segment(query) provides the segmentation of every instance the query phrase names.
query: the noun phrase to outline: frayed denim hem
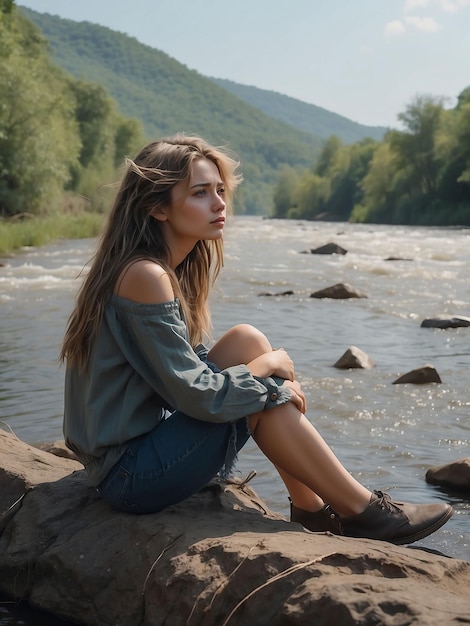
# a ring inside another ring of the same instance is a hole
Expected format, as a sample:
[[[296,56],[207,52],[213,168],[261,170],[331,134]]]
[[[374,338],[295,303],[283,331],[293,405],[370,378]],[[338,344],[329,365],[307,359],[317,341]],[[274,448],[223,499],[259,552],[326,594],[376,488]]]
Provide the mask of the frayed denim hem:
[[[248,421],[248,417],[244,417],[232,423],[232,429],[225,456],[224,464],[220,470],[219,473],[220,478],[225,481],[231,476],[238,459],[238,450],[237,445],[238,437],[242,435],[244,443],[245,443],[248,437],[253,436]]]

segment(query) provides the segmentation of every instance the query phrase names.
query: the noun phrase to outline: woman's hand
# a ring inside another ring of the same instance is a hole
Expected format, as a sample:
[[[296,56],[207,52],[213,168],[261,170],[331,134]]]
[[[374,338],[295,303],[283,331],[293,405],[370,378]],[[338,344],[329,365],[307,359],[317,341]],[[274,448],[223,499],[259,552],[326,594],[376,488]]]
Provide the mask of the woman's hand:
[[[282,349],[276,349],[261,355],[249,363],[247,365],[252,373],[257,376],[265,378],[269,376],[277,376],[286,380],[293,381],[294,379],[294,365],[292,360],[286,351]]]
[[[288,354],[282,347],[278,349],[274,349],[270,355],[273,366],[273,370],[272,375],[277,376],[286,380],[294,381],[294,364],[292,360]]]
[[[291,381],[290,380],[286,380],[283,385],[289,388],[292,393],[292,397],[290,401],[294,403],[301,413],[305,414],[307,407],[305,395],[301,388],[301,386],[299,382],[295,380]]]

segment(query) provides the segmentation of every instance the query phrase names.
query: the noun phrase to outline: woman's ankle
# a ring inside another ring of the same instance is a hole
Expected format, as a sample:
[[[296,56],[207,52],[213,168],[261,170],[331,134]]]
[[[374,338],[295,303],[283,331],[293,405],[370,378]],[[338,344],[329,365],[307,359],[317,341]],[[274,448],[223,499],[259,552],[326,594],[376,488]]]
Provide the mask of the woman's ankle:
[[[289,495],[289,500],[292,507],[307,512],[316,513],[320,511],[324,508],[325,504],[320,498],[314,500],[310,499],[297,499],[294,501]]]
[[[369,505],[372,497],[372,492],[366,492],[357,497],[353,500],[346,501],[339,506],[336,506],[335,509],[340,516],[345,518],[354,516],[359,515],[365,511]]]

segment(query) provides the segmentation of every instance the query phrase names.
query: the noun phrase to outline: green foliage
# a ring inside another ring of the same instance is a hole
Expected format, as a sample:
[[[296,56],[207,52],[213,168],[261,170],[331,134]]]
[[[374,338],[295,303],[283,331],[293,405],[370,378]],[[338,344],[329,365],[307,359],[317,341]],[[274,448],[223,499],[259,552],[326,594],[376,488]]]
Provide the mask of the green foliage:
[[[275,217],[287,217],[288,215],[310,219],[348,220],[356,203],[361,203],[363,196],[362,181],[367,172],[370,162],[377,147],[376,141],[369,139],[365,139],[358,143],[346,147],[337,136],[332,136],[325,144],[320,154],[314,171],[308,170],[297,176],[297,183],[292,177],[280,176],[274,197]]]
[[[405,128],[403,131],[391,131],[388,136],[397,166],[406,177],[406,186],[411,196],[431,195],[437,191],[440,165],[436,157],[435,144],[437,134],[444,111],[442,102],[429,97],[420,96],[407,106],[406,110],[398,115],[398,119],[402,122]]]
[[[180,132],[200,135],[216,145],[229,145],[241,161],[244,178],[243,194],[237,194],[236,212],[265,214],[271,209],[273,188],[279,172],[286,166],[306,168],[313,165],[322,145],[322,140],[269,117],[262,112],[196,72],[192,71],[160,51],[141,44],[137,40],[103,27],[84,22],[79,23],[23,9],[25,15],[39,26],[50,43],[56,62],[75,77],[101,85],[115,100],[121,114],[139,118],[142,122],[145,136],[150,139]]]
[[[47,42],[37,27],[17,11],[14,3],[4,0],[0,6],[0,216],[7,217],[19,214],[38,215],[56,214],[61,210],[66,188],[87,196],[89,205],[98,208],[103,204],[98,191],[103,183],[112,180],[116,166],[129,151],[133,151],[142,143],[143,134],[138,121],[127,119],[117,111],[114,102],[101,87],[73,80],[50,61]],[[22,225],[27,232],[30,222]]]
[[[280,218],[285,217],[288,215],[295,215],[297,207],[295,192],[298,184],[298,173],[292,168],[285,166],[279,176],[278,183],[274,189],[273,200],[274,209],[273,213],[273,217]]]
[[[378,146],[373,155],[368,168],[361,182],[361,187],[364,195],[363,202],[356,203],[351,213],[350,219],[354,222],[366,222],[371,221],[377,223],[386,222],[387,216],[391,214],[395,199],[394,192],[396,185],[396,168],[393,162],[393,156],[389,142],[385,141]]]
[[[56,69],[49,63],[43,38],[35,27],[12,11],[11,15],[4,16],[0,24],[0,100],[2,104],[0,111],[0,215],[7,216],[22,212],[36,213],[47,212],[49,204],[53,204],[60,198],[63,188],[69,177],[69,168],[76,159],[78,144],[72,110],[72,103]]]
[[[300,177],[298,187],[295,195],[296,199],[297,216],[307,219],[313,219],[324,213],[326,202],[330,194],[330,189],[328,180],[319,176],[313,172],[307,171]]]
[[[4,255],[22,247],[39,246],[49,243],[59,238],[75,239],[96,237],[101,232],[103,217],[96,213],[81,212],[74,215],[67,214],[45,217],[26,217],[21,220],[0,220],[0,254]]]
[[[136,120],[124,118],[116,109],[115,103],[101,86],[77,80],[69,80],[69,87],[75,103],[74,111],[77,123],[81,146],[77,164],[71,170],[71,179],[69,187],[78,193],[90,199],[94,210],[103,210],[109,195],[104,192],[103,185],[112,181],[117,166],[123,162],[124,157],[135,151],[143,142],[143,135],[140,123]]]
[[[295,217],[314,219],[348,220],[354,222],[364,222],[429,225],[470,225],[470,87],[460,94],[455,110],[444,110],[442,99],[425,96],[416,97],[398,117],[404,129],[388,132],[381,143],[365,140],[346,147],[338,138],[333,136],[326,143],[319,157],[314,172],[307,170],[301,175],[295,189],[283,179],[279,179],[275,198],[296,197]],[[294,214],[283,202],[276,205],[276,216],[288,217]]]

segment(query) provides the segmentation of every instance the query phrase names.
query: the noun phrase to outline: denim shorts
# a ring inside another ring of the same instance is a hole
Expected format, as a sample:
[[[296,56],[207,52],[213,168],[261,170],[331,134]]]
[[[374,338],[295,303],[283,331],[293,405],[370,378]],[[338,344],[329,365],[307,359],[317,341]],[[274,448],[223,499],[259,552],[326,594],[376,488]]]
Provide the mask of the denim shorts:
[[[215,423],[198,420],[176,410],[160,423],[152,431],[129,442],[125,452],[98,487],[98,492],[113,508],[130,513],[154,513],[183,500],[203,488],[219,473],[224,479],[229,475],[236,460],[238,451],[243,447],[251,435],[246,417],[233,422]],[[208,366],[214,371],[221,371],[213,364],[208,362]],[[207,354],[203,354],[199,356],[207,362]]]

